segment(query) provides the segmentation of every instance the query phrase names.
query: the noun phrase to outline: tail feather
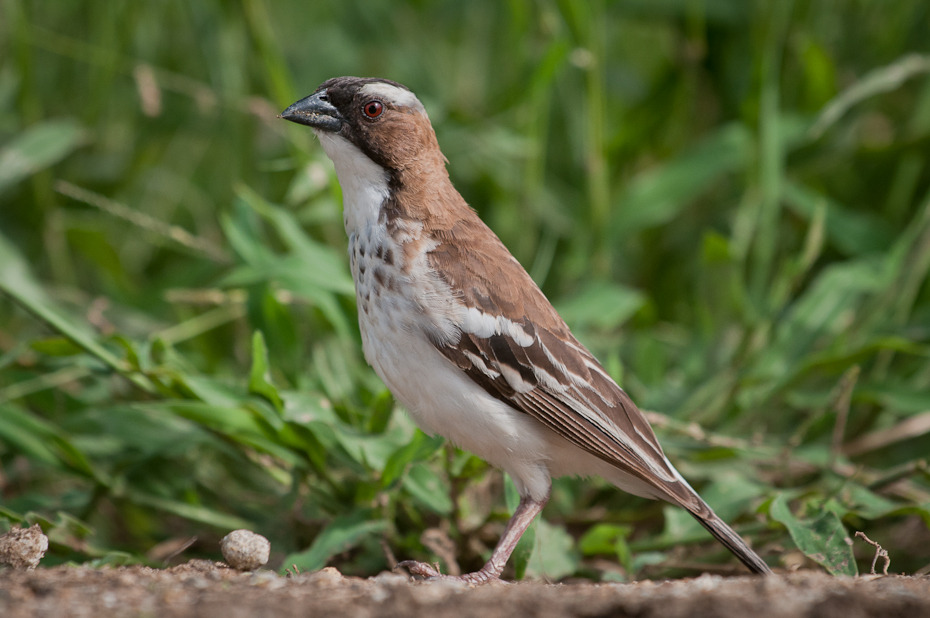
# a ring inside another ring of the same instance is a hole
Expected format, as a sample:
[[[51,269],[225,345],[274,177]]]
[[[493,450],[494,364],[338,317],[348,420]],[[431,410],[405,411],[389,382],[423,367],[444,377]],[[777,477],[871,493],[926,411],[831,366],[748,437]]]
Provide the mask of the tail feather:
[[[666,459],[666,464],[678,477],[678,483],[656,486],[664,491],[665,496],[661,494],[657,496],[686,510],[720,542],[753,572],[759,574],[772,574],[772,570],[746,543],[727,523],[722,520]]]
[[[700,513],[689,511],[715,538],[729,550],[754,573],[761,574],[772,574],[772,570],[746,543],[733,529],[708,508],[708,512]]]

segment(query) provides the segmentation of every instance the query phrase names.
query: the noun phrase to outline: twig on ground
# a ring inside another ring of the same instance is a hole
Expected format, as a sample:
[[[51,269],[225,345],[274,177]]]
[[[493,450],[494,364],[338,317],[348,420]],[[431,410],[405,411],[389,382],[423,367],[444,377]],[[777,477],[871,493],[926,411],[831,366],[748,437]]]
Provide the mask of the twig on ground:
[[[398,561],[387,540],[387,539],[382,537],[379,541],[383,552],[385,556],[388,565],[396,565]]]
[[[862,539],[869,544],[876,548],[876,551],[872,561],[870,574],[876,574],[875,567],[879,557],[883,558],[884,563],[883,568],[883,575],[888,575],[888,569],[890,565],[890,557],[887,551],[878,543],[872,540],[864,533],[860,531],[856,531],[855,536]]]
[[[300,574],[300,570],[296,564],[292,564],[290,568],[285,568],[285,573],[287,577],[294,577]]]

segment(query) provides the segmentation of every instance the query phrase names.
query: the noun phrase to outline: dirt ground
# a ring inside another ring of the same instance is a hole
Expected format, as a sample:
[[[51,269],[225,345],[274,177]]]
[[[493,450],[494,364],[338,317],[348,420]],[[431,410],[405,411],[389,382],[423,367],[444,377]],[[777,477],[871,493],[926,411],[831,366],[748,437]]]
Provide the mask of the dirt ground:
[[[723,577],[710,575],[667,582],[646,581],[630,584],[551,584],[527,582],[470,587],[453,582],[412,582],[405,576],[387,572],[368,579],[343,576],[333,568],[286,577],[267,570],[247,574],[210,561],[195,561],[168,569],[63,567],[0,571],[0,616],[7,618],[110,616],[136,616],[230,618],[249,616],[479,616],[483,618],[530,616],[702,617],[706,616],[854,618],[864,617],[930,616],[930,577],[878,576],[839,579],[819,572],[803,571],[766,577]]]

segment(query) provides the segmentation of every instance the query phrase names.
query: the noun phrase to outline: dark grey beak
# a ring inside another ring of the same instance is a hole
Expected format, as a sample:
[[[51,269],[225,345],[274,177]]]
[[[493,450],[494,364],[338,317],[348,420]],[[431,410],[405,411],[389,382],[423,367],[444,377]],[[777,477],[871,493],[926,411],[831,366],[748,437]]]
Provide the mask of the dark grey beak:
[[[284,110],[279,117],[296,123],[306,125],[316,129],[332,132],[337,132],[342,128],[343,118],[337,109],[329,102],[326,90],[321,90],[294,103]]]

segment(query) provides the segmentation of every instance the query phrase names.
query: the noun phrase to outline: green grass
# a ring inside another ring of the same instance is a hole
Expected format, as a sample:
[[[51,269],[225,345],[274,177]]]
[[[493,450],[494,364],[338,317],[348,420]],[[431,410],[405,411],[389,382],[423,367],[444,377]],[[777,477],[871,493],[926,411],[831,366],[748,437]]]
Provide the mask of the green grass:
[[[512,488],[483,462],[417,432],[361,357],[338,187],[330,165],[309,132],[274,118],[281,109],[335,74],[379,75],[415,89],[431,115],[456,185],[534,276],[576,332],[651,416],[669,456],[715,508],[777,566],[805,559],[840,574],[868,568],[874,549],[842,540],[861,530],[889,550],[893,571],[927,570],[930,514],[930,82],[929,5],[918,0],[577,2],[369,2],[115,3],[6,0],[0,11],[0,522],[40,521],[53,542],[47,562],[164,562],[172,544],[198,537],[182,556],[218,556],[216,541],[233,527],[250,527],[273,540],[274,566],[335,567],[366,575],[390,566],[388,555],[436,560],[436,544],[421,536],[429,527],[450,538],[463,568],[477,567],[485,557],[474,541],[492,545],[513,503]],[[730,560],[683,511],[624,495],[599,481],[564,479],[514,564],[519,574],[616,579],[694,573],[683,567]]]

